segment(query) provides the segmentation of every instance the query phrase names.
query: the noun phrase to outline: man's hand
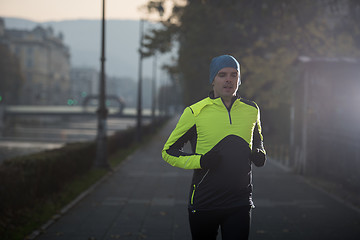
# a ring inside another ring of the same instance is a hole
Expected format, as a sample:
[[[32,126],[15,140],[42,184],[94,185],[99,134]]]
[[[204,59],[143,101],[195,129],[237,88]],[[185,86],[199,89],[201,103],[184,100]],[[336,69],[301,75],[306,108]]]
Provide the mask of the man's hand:
[[[255,166],[259,167],[264,166],[264,165],[266,161],[266,157],[265,153],[264,153],[259,149],[257,148],[251,153],[250,158],[251,162],[253,162]]]

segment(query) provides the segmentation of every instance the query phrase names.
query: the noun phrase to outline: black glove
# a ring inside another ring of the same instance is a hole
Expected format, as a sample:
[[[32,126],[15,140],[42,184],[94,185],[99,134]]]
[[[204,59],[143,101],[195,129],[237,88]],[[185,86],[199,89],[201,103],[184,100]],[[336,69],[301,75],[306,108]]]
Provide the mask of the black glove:
[[[266,161],[266,156],[260,149],[256,148],[257,149],[254,149],[250,155],[250,159],[252,163],[253,162],[255,166],[259,167],[264,166],[264,165]]]
[[[214,149],[211,150],[205,154],[201,156],[200,161],[200,165],[202,169],[208,169],[215,168],[221,159],[221,157],[219,153]]]

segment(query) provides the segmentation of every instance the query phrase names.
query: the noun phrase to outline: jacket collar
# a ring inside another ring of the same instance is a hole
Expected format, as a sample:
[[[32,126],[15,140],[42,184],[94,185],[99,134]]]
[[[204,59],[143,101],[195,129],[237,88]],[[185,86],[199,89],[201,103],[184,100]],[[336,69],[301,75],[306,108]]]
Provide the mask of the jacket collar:
[[[237,99],[240,99],[240,97],[237,91],[236,94],[236,95],[232,97],[232,100],[230,106],[228,107],[224,104],[223,100],[219,97],[215,98],[214,95],[214,91],[211,91],[209,94],[209,98],[214,102],[212,103],[220,104],[220,103],[225,106],[228,110],[229,111],[230,111],[234,103]]]
[[[209,92],[208,96],[209,98],[214,100],[216,99],[220,99],[220,97],[215,98],[214,96],[214,92],[213,90]],[[232,104],[236,99],[240,99],[241,98],[238,93],[237,91],[235,96],[233,96],[232,100]]]

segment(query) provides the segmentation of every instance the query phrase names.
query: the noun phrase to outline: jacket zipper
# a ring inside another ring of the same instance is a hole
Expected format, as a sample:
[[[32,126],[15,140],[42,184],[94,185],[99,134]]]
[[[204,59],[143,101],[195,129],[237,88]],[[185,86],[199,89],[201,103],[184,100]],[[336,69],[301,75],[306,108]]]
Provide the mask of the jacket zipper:
[[[230,113],[232,106],[233,105],[235,101],[232,101],[230,107],[228,108],[224,102],[225,101],[221,99],[221,100],[223,103],[225,107],[228,112],[229,117],[230,125],[232,125],[231,114]]]
[[[230,125],[232,124],[231,114],[230,113],[230,109],[228,109],[228,113],[229,117]]]
[[[191,203],[192,206],[193,204],[194,196],[196,188],[196,186],[194,183],[193,188],[190,204]]]
[[[210,169],[208,169],[206,173],[204,175],[200,181],[197,185],[197,187],[194,183],[193,188],[193,189],[190,201],[190,204],[193,205],[194,201],[194,197],[196,189],[196,188],[200,186],[200,185],[203,181],[209,172]],[[197,210],[192,210],[193,213],[197,212],[195,211]]]
[[[233,105],[234,101],[232,102],[229,108],[227,107],[223,100],[222,101],[223,103],[228,112],[229,120],[231,126],[232,124],[231,112],[230,114],[231,110],[231,109]]]

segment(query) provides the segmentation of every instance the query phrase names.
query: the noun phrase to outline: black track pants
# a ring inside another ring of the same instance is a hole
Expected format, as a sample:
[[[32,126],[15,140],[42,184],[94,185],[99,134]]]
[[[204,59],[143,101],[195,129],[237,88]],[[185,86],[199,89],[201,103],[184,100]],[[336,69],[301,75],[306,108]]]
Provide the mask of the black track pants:
[[[216,240],[216,239],[218,233],[219,225],[221,229],[222,240],[246,240],[249,238],[249,234],[251,219],[251,207],[249,206],[242,207],[233,209],[210,211],[201,211],[191,212],[189,209],[189,219],[192,237],[192,240]]]

